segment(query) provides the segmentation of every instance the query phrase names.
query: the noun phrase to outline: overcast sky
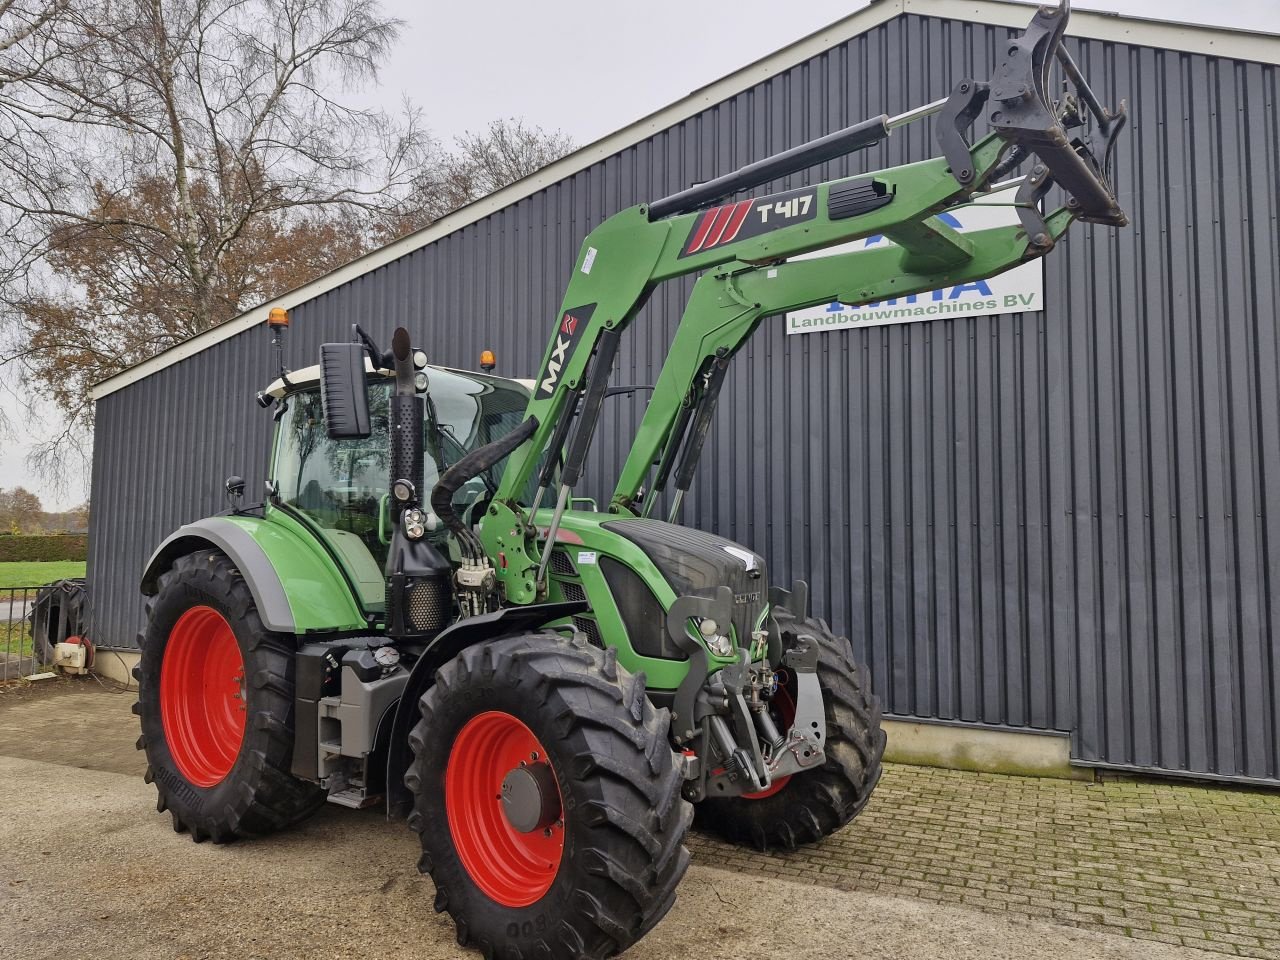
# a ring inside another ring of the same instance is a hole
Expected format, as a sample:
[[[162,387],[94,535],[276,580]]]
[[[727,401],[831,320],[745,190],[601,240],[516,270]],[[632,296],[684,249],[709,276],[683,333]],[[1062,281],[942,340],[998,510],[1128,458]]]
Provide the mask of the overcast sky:
[[[421,0],[383,0],[385,9],[407,22],[398,48],[384,68],[381,85],[360,95],[360,99],[394,109],[405,95],[422,105],[428,125],[444,140],[501,116],[523,117],[544,127],[561,129],[584,145],[864,6],[864,0],[738,1],[731,5],[695,0],[647,0],[643,3],[612,3],[599,0],[489,0],[462,4],[425,3]],[[1280,0],[1107,0],[1072,4],[1077,9],[1108,10],[1126,14],[1280,32]],[[48,509],[69,507],[85,499],[88,482],[78,477],[64,491],[52,491],[29,473],[24,463],[32,440],[56,432],[56,418],[51,414],[43,424],[22,424],[18,437],[0,439],[0,488],[23,484],[40,493]]]

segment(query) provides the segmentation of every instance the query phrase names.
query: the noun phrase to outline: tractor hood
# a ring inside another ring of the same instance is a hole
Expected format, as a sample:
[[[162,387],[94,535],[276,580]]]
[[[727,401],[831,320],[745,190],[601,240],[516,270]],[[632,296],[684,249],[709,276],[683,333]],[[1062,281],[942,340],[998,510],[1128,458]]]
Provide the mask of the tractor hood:
[[[602,527],[636,544],[654,564],[678,596],[709,591],[723,585],[731,588],[734,595],[733,625],[740,645],[747,645],[767,602],[768,584],[764,560],[760,555],[727,539],[695,529],[650,519],[621,519],[604,523]]]

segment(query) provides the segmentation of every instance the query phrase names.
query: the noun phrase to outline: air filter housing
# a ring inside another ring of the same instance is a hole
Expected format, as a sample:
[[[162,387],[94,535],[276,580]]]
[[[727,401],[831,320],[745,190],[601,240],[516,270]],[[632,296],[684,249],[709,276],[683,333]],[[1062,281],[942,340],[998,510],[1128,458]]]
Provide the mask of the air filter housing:
[[[452,589],[448,570],[422,576],[394,575],[388,579],[386,593],[386,607],[389,631],[394,636],[432,636],[445,628],[452,618],[453,608]]]

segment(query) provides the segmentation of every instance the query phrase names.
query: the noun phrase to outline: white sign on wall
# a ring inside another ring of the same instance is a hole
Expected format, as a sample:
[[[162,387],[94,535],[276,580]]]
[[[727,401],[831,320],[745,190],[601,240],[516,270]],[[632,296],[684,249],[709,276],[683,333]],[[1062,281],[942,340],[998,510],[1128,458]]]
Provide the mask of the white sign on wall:
[[[1043,266],[1039,258],[991,278],[854,307],[833,303],[786,314],[787,334],[803,334],[870,326],[926,321],[956,316],[981,316],[1043,309]],[[1017,224],[1017,216],[1012,204],[1015,190],[1009,189],[982,199],[975,204],[940,214],[938,218],[960,232]],[[819,258],[891,243],[885,236],[874,236],[793,258],[797,260]]]

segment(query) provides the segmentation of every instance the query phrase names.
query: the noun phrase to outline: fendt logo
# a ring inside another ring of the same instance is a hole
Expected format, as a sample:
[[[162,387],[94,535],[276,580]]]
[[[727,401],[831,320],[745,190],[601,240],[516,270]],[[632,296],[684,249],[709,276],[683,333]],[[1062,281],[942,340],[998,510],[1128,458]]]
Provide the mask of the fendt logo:
[[[588,325],[597,304],[593,303],[564,312],[557,330],[557,336],[539,384],[539,392],[552,394],[577,345],[581,330]]]

